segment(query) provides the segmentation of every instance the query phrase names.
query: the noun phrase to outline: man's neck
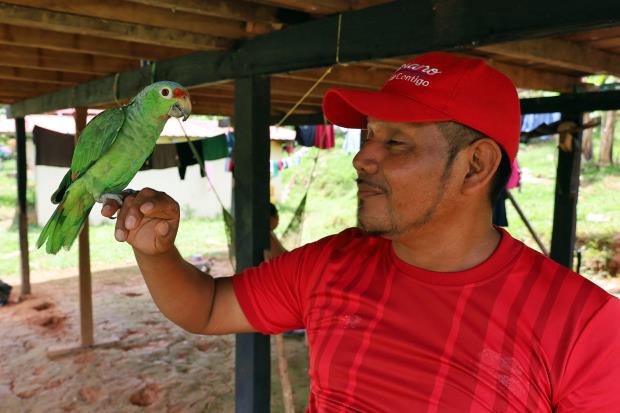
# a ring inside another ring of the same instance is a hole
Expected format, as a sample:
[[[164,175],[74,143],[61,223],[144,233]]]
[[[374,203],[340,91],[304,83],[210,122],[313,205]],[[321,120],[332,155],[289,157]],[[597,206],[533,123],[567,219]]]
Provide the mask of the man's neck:
[[[400,237],[396,240],[392,240],[392,245],[397,256],[402,260],[417,267],[438,272],[456,272],[465,270],[476,266],[483,262],[491,256],[497,247],[501,239],[501,234],[493,225],[479,226],[471,228],[433,229],[422,229],[407,237]]]

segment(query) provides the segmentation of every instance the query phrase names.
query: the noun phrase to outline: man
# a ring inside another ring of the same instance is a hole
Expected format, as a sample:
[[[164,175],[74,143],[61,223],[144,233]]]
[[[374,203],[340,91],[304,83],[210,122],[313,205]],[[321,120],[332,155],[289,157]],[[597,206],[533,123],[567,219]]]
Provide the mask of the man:
[[[173,244],[179,221],[178,205],[164,194],[147,189],[127,199],[117,218],[117,240],[130,242],[154,300],[164,314],[191,333],[210,334],[257,331],[269,334],[305,327],[309,339],[311,390],[309,412],[620,412],[620,328],[620,301],[580,276],[537,253],[492,224],[492,203],[499,189],[505,185],[518,147],[520,117],[518,96],[510,80],[481,61],[439,53],[427,53],[402,65],[379,91],[330,90],[324,98],[324,112],[333,123],[347,127],[368,128],[368,138],[352,163],[358,175],[359,229],[351,229],[292,251],[228,279],[208,280],[183,261]],[[109,217],[118,208],[108,204],[103,213]]]

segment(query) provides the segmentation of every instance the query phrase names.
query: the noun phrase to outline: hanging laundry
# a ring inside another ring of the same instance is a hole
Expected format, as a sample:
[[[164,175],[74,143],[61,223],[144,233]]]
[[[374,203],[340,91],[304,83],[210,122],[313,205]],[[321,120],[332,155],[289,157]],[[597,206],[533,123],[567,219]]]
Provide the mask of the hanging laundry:
[[[35,157],[35,164],[40,165],[53,166],[69,168],[71,164],[72,157],[74,149],[74,136],[70,134],[65,134],[39,127],[34,125],[33,132],[33,140],[36,148]]]
[[[292,141],[284,144],[283,145],[283,149],[288,153],[286,154],[291,155],[294,151],[294,144]]]
[[[174,144],[176,148],[178,159],[178,169],[180,178],[184,180],[187,167],[198,163],[195,158],[189,145],[187,142]],[[193,141],[194,145],[199,152],[201,149],[201,143],[199,142]],[[200,173],[203,178],[205,176],[201,167],[200,169]]]
[[[228,150],[229,157],[230,156],[232,156],[234,146],[235,138],[234,132],[227,132],[226,135]]]
[[[361,129],[351,129],[341,128],[342,132],[343,130],[344,138],[343,146],[342,148],[346,154],[354,154],[360,151],[361,135]]]
[[[526,114],[522,116],[521,121],[521,130],[522,134],[532,131],[538,127],[543,124],[551,124],[555,122],[560,120],[561,115],[558,111],[553,113],[531,114]],[[540,140],[545,140],[552,137],[552,133],[548,135],[540,136]]]
[[[334,128],[332,124],[327,125],[316,125],[316,131],[315,146],[321,149],[329,149],[334,147],[335,143]]]
[[[275,160],[270,159],[269,168],[271,177],[278,176],[281,171],[292,167],[297,166],[301,163],[301,158],[307,154],[311,150],[307,147],[303,147],[291,156],[283,159]]]
[[[314,125],[304,125],[296,127],[296,135],[295,139],[301,146],[310,147],[315,146],[316,134],[316,129]]]
[[[229,156],[227,138],[227,134],[223,134],[201,140],[202,148],[202,152],[203,160],[208,161],[221,159]]]
[[[149,158],[145,162],[141,170],[158,169],[164,169],[168,168],[177,167],[178,163],[178,157],[176,148],[174,144],[159,144],[155,146],[155,149]]]

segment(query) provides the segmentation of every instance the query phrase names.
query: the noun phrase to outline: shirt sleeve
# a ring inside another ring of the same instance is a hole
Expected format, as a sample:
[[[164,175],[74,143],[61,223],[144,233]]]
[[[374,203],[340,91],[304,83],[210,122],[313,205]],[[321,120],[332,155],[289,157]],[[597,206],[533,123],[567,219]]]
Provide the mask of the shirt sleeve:
[[[233,286],[238,301],[246,317],[252,326],[258,331],[265,334],[275,334],[294,329],[303,328],[303,305],[302,301],[301,280],[308,247],[302,247],[262,263],[258,266],[249,268],[240,273],[233,276]]]
[[[588,323],[577,340],[567,362],[565,373],[561,381],[558,385],[558,399],[556,413],[577,413],[612,412],[620,409],[620,363],[620,300],[614,297],[609,299],[594,315]]]

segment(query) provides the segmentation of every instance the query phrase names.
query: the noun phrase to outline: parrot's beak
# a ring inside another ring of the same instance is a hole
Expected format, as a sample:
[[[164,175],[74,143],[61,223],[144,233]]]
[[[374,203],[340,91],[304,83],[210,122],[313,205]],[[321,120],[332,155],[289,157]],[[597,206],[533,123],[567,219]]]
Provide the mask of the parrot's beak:
[[[183,97],[177,99],[174,105],[169,109],[168,115],[177,118],[183,118],[183,121],[187,120],[191,113],[192,107],[190,99],[188,95],[184,95]]]

